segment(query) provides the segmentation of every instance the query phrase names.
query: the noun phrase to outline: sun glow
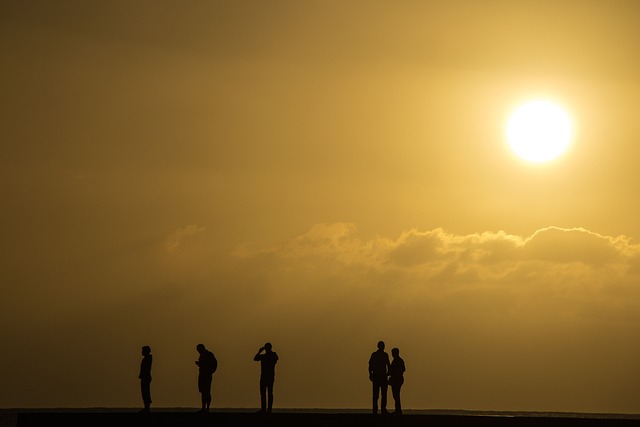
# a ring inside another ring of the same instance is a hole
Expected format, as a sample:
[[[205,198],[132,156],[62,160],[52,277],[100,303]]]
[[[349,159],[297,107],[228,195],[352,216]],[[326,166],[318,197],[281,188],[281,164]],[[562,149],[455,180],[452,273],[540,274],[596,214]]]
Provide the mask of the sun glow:
[[[568,147],[572,138],[572,125],[568,114],[558,105],[547,101],[537,100],[522,105],[512,114],[508,122],[506,132],[509,143],[514,152],[523,159],[530,162],[539,163],[551,160],[561,155]]]

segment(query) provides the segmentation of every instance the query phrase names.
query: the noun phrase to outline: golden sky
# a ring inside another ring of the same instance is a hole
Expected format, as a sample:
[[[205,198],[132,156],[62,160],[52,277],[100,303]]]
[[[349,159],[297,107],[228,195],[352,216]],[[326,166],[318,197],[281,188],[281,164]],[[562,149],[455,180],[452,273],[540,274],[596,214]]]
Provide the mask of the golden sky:
[[[252,355],[267,340],[278,354],[275,407],[368,408],[371,394],[365,365],[378,340],[399,348],[408,368],[402,397],[406,408],[620,412],[640,413],[640,198],[638,194],[640,147],[640,3],[634,0],[258,1],[76,1],[4,1],[0,3],[1,99],[0,160],[3,236],[1,259],[2,307],[0,314],[0,407],[141,406],[137,376],[141,345],[150,345],[154,355],[152,393],[155,406],[198,406],[194,346],[201,341],[217,355],[220,365],[213,384],[213,407],[257,407],[259,369]],[[541,97],[561,103],[575,120],[575,138],[568,152],[553,161],[535,166],[515,157],[505,140],[508,115],[522,102]]]

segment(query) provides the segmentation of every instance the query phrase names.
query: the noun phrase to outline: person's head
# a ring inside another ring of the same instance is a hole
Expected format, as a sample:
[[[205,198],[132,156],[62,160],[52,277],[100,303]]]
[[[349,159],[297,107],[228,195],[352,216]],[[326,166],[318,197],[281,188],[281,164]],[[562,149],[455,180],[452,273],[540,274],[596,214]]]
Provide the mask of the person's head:
[[[399,349],[397,348],[393,348],[391,351],[392,355],[394,358],[399,356]]]
[[[383,341],[379,341],[377,345],[377,348],[380,350],[384,350],[385,348],[385,343]]]
[[[150,346],[146,346],[146,345],[142,347],[142,355],[146,356],[147,355],[151,354],[151,350]]]
[[[204,345],[205,344],[198,344],[196,347],[197,351],[200,353],[201,353],[206,349]]]
[[[271,351],[272,349],[272,344],[269,342],[268,342],[264,344],[264,347],[267,351]]]

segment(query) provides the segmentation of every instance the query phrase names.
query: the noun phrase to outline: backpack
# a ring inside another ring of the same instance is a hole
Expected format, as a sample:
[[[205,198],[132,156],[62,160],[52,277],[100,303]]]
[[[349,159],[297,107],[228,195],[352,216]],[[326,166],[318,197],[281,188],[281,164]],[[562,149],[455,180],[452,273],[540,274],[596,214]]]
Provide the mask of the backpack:
[[[217,360],[215,356],[211,351],[210,354],[211,372],[212,374],[216,372],[218,365],[218,364]]]

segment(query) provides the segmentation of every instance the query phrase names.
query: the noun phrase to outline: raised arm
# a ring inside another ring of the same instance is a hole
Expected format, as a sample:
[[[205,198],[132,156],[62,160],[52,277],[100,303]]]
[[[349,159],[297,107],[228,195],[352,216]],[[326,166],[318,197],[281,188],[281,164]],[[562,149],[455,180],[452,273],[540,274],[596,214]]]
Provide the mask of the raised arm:
[[[264,349],[264,347],[261,347],[258,351],[254,357],[253,361],[260,361],[261,357],[261,354]]]

